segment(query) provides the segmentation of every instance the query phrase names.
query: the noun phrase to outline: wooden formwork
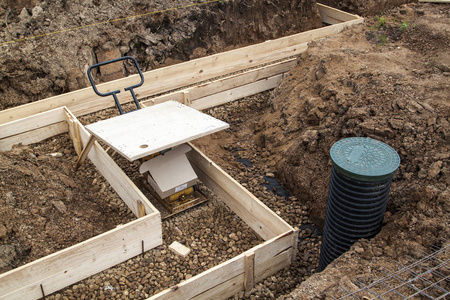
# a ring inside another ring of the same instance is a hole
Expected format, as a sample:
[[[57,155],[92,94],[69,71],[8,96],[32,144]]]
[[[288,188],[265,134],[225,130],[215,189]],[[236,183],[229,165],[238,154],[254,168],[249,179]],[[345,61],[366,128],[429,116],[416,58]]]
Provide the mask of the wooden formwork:
[[[148,106],[170,100],[176,100],[197,109],[209,108],[276,87],[286,72],[297,63],[295,58],[276,63],[270,63],[305,52],[308,42],[340,32],[348,26],[363,22],[362,18],[319,4],[323,22],[334,25],[246,47],[143,73],[146,83],[135,91],[144,106]],[[158,211],[117,165],[100,145],[96,142],[87,156],[107,180],[138,219],[108,232],[0,275],[0,299],[34,299],[58,290],[162,244],[161,217]],[[228,297],[242,290],[248,292],[259,281],[290,265],[296,250],[297,232],[192,145],[193,150],[188,157],[200,180],[207,186],[262,238],[265,242],[224,263],[210,269],[150,298],[155,299],[219,299]],[[91,136],[76,117],[114,106],[112,99],[99,98],[89,87],[81,90],[49,98],[22,106],[0,111],[0,150],[9,150],[15,143],[31,144],[68,131],[78,154]],[[132,76],[100,85],[99,89],[106,91],[129,85],[137,77]],[[192,87],[161,96],[153,96],[188,85]],[[126,96],[120,99],[122,104],[132,100]],[[244,72],[237,72],[251,67],[257,67]],[[209,79],[209,83],[195,84]],[[223,77],[216,80],[210,80],[216,77]]]

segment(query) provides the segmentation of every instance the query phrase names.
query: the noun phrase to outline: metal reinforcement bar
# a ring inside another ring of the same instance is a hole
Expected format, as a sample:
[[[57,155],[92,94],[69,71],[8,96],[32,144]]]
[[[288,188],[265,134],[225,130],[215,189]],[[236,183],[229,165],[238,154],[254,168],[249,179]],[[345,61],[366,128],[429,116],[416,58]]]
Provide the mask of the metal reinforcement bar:
[[[432,250],[432,254],[423,253],[422,258],[418,260],[409,257],[406,265],[396,262],[398,266],[398,270],[394,272],[385,268],[381,272],[382,277],[374,281],[369,285],[365,285],[359,281],[355,281],[356,285],[361,288],[353,292],[343,289],[347,294],[339,298],[329,295],[332,299],[362,299],[366,300],[371,299],[447,299],[450,295],[450,270],[449,266],[450,256],[450,243],[448,242],[440,248]]]

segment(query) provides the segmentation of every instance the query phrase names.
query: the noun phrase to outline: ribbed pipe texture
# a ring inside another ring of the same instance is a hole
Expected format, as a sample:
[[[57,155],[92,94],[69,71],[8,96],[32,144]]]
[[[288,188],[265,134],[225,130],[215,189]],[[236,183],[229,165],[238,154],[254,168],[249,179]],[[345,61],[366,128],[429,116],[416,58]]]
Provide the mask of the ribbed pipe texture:
[[[322,271],[329,264],[335,259],[348,250],[358,240],[362,238],[368,239],[374,237],[381,229],[391,185],[392,181],[392,177],[385,180],[373,182],[358,181],[350,178],[337,171],[333,166],[330,182],[326,215],[321,248],[318,271]]]

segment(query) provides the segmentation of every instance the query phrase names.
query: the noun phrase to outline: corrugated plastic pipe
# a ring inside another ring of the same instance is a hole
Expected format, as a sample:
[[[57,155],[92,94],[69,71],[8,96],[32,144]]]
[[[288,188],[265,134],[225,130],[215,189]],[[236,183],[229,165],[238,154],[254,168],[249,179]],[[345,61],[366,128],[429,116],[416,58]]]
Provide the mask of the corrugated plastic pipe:
[[[379,141],[367,138],[348,138],[337,142],[332,147],[330,152],[333,165],[329,188],[327,207],[318,271],[321,271],[335,259],[348,250],[358,240],[362,238],[368,239],[374,237],[381,229],[390,190],[393,175],[400,163],[400,158],[394,149]]]

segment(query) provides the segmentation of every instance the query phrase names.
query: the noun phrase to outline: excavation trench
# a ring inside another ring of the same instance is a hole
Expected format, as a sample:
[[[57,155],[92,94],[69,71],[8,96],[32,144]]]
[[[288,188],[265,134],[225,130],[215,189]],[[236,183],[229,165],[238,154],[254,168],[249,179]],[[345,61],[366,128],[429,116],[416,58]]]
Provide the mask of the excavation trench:
[[[229,130],[195,141],[195,145],[277,214],[299,230],[298,255],[289,268],[256,284],[250,297],[270,298],[285,297],[300,284],[300,289],[290,295],[295,299],[323,298],[327,295],[344,295],[343,291],[355,289],[355,282],[371,283],[375,276],[370,270],[395,267],[394,260],[405,264],[408,257],[417,257],[431,247],[441,248],[448,242],[449,182],[449,104],[448,7],[429,4],[410,4],[367,20],[367,24],[346,31],[339,36],[311,43],[309,50],[298,58],[298,65],[289,72],[276,89],[208,110],[209,114],[231,124]],[[300,23],[315,27],[313,1],[291,1],[298,9],[282,7],[284,1],[249,3],[260,7],[261,17],[248,8],[249,1],[222,1],[213,9],[198,8],[177,13],[159,14],[145,22],[124,22],[125,32],[122,26],[111,24],[104,28],[92,28],[92,39],[75,35],[69,40],[62,36],[38,39],[32,44],[14,44],[3,54],[0,87],[2,109],[87,86],[84,68],[100,57],[128,54],[137,57],[144,70],[183,61],[287,34],[291,30],[278,25],[284,11],[294,11],[300,15],[288,15]],[[388,143],[401,155],[402,163],[394,179],[381,233],[371,240],[362,240],[320,274],[314,274],[317,266],[323,222],[331,167],[328,150],[336,140],[351,136],[371,137]],[[155,249],[56,293],[48,298],[134,297],[144,299],[150,294],[190,276],[185,270],[207,268],[213,264],[201,250],[210,238],[230,244],[241,233],[245,242],[239,250],[247,249],[260,241],[224,208],[212,201],[163,224],[167,242],[185,231],[195,234],[195,227],[183,228],[192,215],[203,220],[195,245],[198,251],[196,263],[182,262],[176,258],[167,266],[163,257],[173,255],[165,248]],[[2,167],[2,207],[18,204],[20,198],[30,198],[26,213],[20,211],[16,216],[44,216],[46,212],[61,213],[64,209],[56,198],[71,197],[72,183],[54,177],[54,170],[43,174],[64,192],[51,192],[56,187],[48,186],[44,194],[26,185],[27,178],[40,177],[26,170],[25,162],[44,172],[35,161],[59,161],[72,155],[67,141],[61,142],[59,137],[50,141],[42,155],[34,155],[40,145],[18,148],[0,156],[3,161],[20,152],[22,162],[8,164],[11,170]],[[9,40],[31,34],[34,22],[14,4],[7,23],[1,23],[3,39]],[[88,2],[84,11],[87,18],[93,21],[95,13],[110,18],[120,10],[100,1]],[[92,197],[109,199],[109,187],[87,170],[89,181],[80,186],[94,186],[94,191],[86,190]],[[80,10],[79,4],[66,4],[47,11],[48,4],[42,4],[47,18],[60,13],[65,28],[74,25],[65,10]],[[236,237],[224,227],[217,237],[207,225],[217,218],[224,218],[234,228]],[[289,192],[289,197],[275,194],[264,186],[273,174]],[[14,197],[13,184],[7,181],[20,173],[29,196]],[[3,247],[19,230],[3,222],[0,226],[0,238]],[[135,0],[136,13],[158,9]],[[128,216],[115,199],[105,213],[118,212]],[[148,275],[150,269],[160,270],[172,269],[171,275]],[[46,211],[41,197],[54,199]],[[110,117],[111,111],[98,114],[95,120]],[[132,175],[132,168],[118,160],[120,166]],[[30,1],[26,11],[30,15],[36,2]],[[359,1],[341,1],[349,8]],[[43,50],[38,53],[34,49],[49,49],[50,57]],[[85,226],[86,230],[95,231],[97,226]],[[235,29],[219,26],[238,25]],[[28,253],[25,247],[20,255]],[[50,22],[47,29],[54,30]]]

